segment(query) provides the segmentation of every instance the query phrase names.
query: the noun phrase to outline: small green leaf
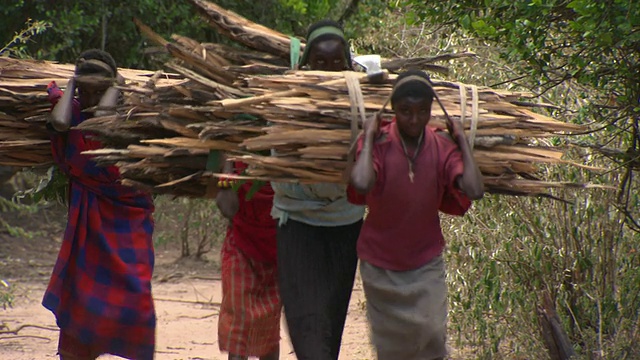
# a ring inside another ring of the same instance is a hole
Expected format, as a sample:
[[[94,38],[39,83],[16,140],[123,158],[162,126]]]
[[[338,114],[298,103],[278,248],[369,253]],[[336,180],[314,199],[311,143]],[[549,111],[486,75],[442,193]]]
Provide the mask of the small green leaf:
[[[245,197],[245,198],[248,202],[255,194],[258,191],[266,184],[266,182],[258,180],[254,180],[251,187],[250,188]]]
[[[461,18],[460,23],[465,29],[470,29],[471,27],[471,19],[469,15],[467,14]]]
[[[477,31],[479,31],[484,30],[487,26],[486,22],[484,20],[480,19],[479,20],[473,21],[471,25],[473,26],[471,27]]]

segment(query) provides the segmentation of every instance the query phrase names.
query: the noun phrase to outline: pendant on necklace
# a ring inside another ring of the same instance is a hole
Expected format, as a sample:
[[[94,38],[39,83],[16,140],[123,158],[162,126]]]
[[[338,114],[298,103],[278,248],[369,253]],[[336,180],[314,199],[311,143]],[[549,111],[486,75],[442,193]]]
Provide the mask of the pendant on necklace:
[[[412,168],[412,164],[410,162],[409,164],[409,171],[408,175],[411,183],[415,182],[414,181],[414,173]]]

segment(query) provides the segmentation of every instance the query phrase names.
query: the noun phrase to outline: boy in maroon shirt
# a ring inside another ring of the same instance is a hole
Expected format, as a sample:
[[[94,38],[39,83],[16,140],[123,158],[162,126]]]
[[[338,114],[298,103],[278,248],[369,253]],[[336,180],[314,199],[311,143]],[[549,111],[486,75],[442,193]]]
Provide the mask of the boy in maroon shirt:
[[[483,195],[483,180],[459,121],[449,121],[448,126],[450,135],[427,126],[430,120],[434,91],[425,72],[409,70],[398,77],[391,96],[391,104],[396,115],[395,121],[379,128],[378,118],[367,121],[359,146],[358,157],[351,174],[351,187],[364,196],[369,211],[358,240],[358,254],[373,342],[376,348],[379,360],[396,359],[439,359],[446,357],[446,298],[445,269],[441,254],[445,245],[439,219],[439,211],[461,216],[469,209],[472,199],[480,199]]]

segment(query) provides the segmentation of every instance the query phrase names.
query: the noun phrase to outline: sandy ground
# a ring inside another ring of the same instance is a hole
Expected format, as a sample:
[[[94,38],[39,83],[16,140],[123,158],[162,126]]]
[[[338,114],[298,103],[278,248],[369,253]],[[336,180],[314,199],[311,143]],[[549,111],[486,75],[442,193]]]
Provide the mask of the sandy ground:
[[[4,281],[10,286],[14,297],[10,307],[3,309],[0,302],[0,360],[26,360],[57,359],[56,355],[58,332],[53,315],[42,307],[40,303],[58,253],[65,223],[65,209],[51,208],[28,214],[0,212],[0,218],[7,223],[28,230],[28,234],[11,234],[0,226],[0,297],[3,293]],[[221,289],[218,260],[219,249],[214,249],[207,255],[208,261],[185,259],[177,260],[180,256],[179,246],[174,243],[156,246],[156,266],[154,271],[153,286],[158,324],[157,329],[156,360],[227,359],[218,349],[217,338],[218,303],[221,299]],[[356,279],[342,343],[340,360],[358,360],[375,359],[369,343],[369,334],[364,307],[364,296],[360,280]],[[288,360],[296,359],[283,323],[281,334],[281,359]],[[457,360],[478,358],[473,352],[451,349],[449,360]],[[99,359],[119,359],[112,356],[104,356]]]
[[[218,308],[215,304],[219,302],[221,294],[220,281],[214,280],[184,279],[176,282],[154,284],[154,291],[158,322],[156,359],[227,359],[218,349],[217,338],[217,320]],[[11,330],[26,325],[37,325],[45,328],[26,327],[16,335],[0,335],[0,359],[24,360],[56,359],[57,334],[54,316],[40,305],[40,299],[45,287],[43,283],[30,283],[20,285],[20,294],[13,307],[5,310],[0,310],[0,321]],[[344,336],[341,359],[371,359],[372,355],[368,345],[366,320],[360,302],[363,296],[360,287],[354,292]],[[281,359],[295,359],[284,325],[281,332],[282,340]],[[113,356],[103,356],[99,359],[119,359]]]
[[[41,306],[40,302],[56,258],[63,226],[55,212],[38,220],[43,229],[34,229],[34,237],[14,237],[0,231],[0,279],[12,286],[14,297],[11,307],[0,308],[0,360],[26,360],[57,359],[56,353],[58,332],[53,315]],[[217,341],[217,326],[218,304],[221,299],[221,287],[217,262],[217,250],[213,251],[208,262],[189,260],[175,262],[179,255],[178,249],[159,247],[156,251],[156,268],[154,272],[153,288],[158,322],[157,335],[156,359],[162,360],[193,359],[226,359],[226,355],[219,353]],[[368,329],[363,305],[364,297],[359,281],[354,289],[343,340],[341,359],[373,359],[368,338]],[[284,326],[281,333],[281,359],[296,359]],[[113,356],[103,356],[99,359],[119,359]],[[21,329],[15,335],[7,331]],[[32,219],[20,219],[25,223]],[[6,213],[0,215],[8,219]]]

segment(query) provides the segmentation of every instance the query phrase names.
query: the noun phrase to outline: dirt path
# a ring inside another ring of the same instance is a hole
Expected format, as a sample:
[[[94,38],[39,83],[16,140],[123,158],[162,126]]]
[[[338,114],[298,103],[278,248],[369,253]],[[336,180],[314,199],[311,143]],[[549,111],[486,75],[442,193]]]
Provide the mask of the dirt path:
[[[178,282],[164,283],[155,283],[154,290],[158,322],[157,333],[157,352],[156,359],[227,359],[219,352],[217,342],[217,317],[218,309],[214,304],[220,301],[220,283],[217,279],[211,281],[192,279],[185,279]],[[0,359],[26,360],[56,359],[57,332],[38,328],[23,328],[18,336],[0,335]],[[39,304],[45,286],[43,282],[20,285],[19,297],[12,308],[0,311],[0,321],[11,329],[15,329],[22,325],[29,324],[56,329],[54,317]],[[372,359],[368,344],[366,321],[360,303],[363,297],[361,289],[357,287],[355,291],[344,335],[341,359]],[[282,330],[282,359],[295,359],[286,331]],[[118,359],[112,356],[104,356],[99,359]]]
[[[30,236],[13,237],[0,232],[0,280],[6,280],[13,288],[14,299],[12,306],[5,309],[0,308],[0,332],[9,329],[13,330],[25,325],[36,325],[40,327],[25,327],[17,335],[0,333],[0,359],[27,360],[56,359],[57,329],[53,315],[40,304],[51,271],[60,245],[60,237],[63,229],[60,221],[61,211],[53,211],[49,213],[37,214],[37,218],[10,219],[5,212],[1,216],[11,223],[36,223],[42,226],[30,227]],[[221,289],[216,251],[212,252],[210,262],[192,261],[175,261],[179,256],[178,250],[159,246],[156,250],[156,264],[153,287],[158,322],[157,331],[157,360],[199,359],[227,359],[218,349],[217,338],[217,318],[218,308],[215,304],[221,301]],[[364,296],[359,281],[355,287],[343,339],[341,359],[373,359],[369,344],[367,324],[363,304]],[[295,359],[289,339],[283,325],[281,348],[281,360]],[[99,359],[118,359],[112,356],[104,356]]]

